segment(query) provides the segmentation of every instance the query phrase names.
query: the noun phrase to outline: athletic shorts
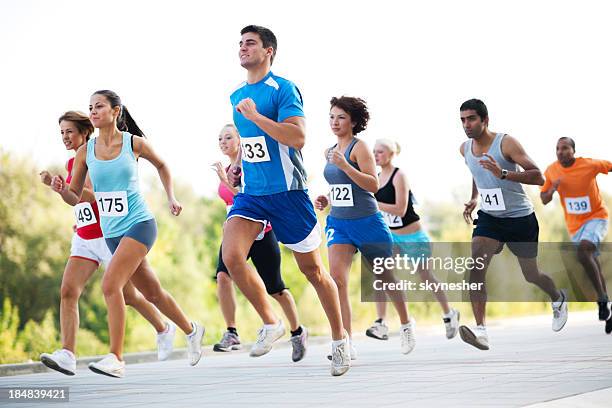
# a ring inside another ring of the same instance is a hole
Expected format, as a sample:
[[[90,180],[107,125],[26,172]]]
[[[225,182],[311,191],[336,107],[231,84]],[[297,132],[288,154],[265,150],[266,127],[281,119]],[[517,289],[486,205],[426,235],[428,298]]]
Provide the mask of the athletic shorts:
[[[129,237],[141,243],[146,246],[148,251],[152,248],[157,236],[157,227],[155,219],[153,218],[148,220],[142,221],[135,224],[124,234],[116,237],[106,238],[106,243],[111,252],[114,253],[119,245],[122,238],[125,237]]]
[[[535,213],[523,217],[507,218],[495,217],[478,210],[478,218],[473,222],[476,226],[473,231],[472,237],[482,236],[494,239],[501,243],[496,253],[501,252],[504,244],[507,244],[512,253],[521,258],[533,258],[537,257],[538,249],[539,225]]]
[[[112,255],[103,237],[94,239],[86,240],[75,233],[73,236],[72,240],[70,257],[85,259],[89,260],[99,265],[102,264],[106,267],[111,259]]]
[[[393,239],[391,233],[379,211],[377,213],[366,217],[351,219],[342,219],[330,216],[327,216],[326,227],[325,229],[328,247],[337,244],[350,244],[360,251],[365,258],[371,261],[375,258],[388,257],[393,256]]]
[[[268,294],[278,294],[286,288],[281,276],[281,254],[277,239],[273,231],[269,231],[262,239],[253,243],[248,254],[247,259],[251,259],[257,271],[264,283]],[[214,278],[216,280],[219,273],[226,273],[229,275],[228,269],[225,265],[222,256],[222,247],[220,247],[219,252],[217,269]]]
[[[302,190],[292,190],[275,194],[260,196],[238,193],[234,198],[234,204],[227,218],[239,217],[261,223],[263,231],[267,223],[271,223],[277,239],[291,250],[302,253],[311,252],[321,244],[321,236],[313,205],[306,191]]]
[[[609,222],[607,219],[592,219],[585,222],[576,233],[571,238],[572,242],[578,244],[584,240],[591,242],[598,248],[600,243],[605,239],[608,230]],[[596,254],[599,255],[599,250],[597,250]]]
[[[405,255],[411,258],[428,257],[432,255],[430,244],[430,239],[426,232],[422,230],[420,230],[413,233],[400,235],[392,232],[393,241],[395,249],[399,252],[400,255]]]

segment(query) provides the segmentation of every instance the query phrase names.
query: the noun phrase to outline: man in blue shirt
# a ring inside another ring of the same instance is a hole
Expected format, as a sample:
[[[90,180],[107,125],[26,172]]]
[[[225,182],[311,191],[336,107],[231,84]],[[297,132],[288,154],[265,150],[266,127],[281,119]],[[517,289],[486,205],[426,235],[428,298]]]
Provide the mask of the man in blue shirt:
[[[343,329],[337,287],[328,272],[324,269],[318,248],[321,242],[320,228],[305,186],[306,176],[300,150],[305,144],[305,124],[301,94],[295,84],[272,73],[270,69],[276,53],[277,43],[275,35],[267,28],[251,25],[242,29],[239,53],[241,66],[247,70],[247,79],[231,94],[234,122],[241,136],[242,160],[242,192],[236,195],[224,229],[222,256],[234,281],[262,318],[264,325],[251,352],[251,356],[260,356],[270,351],[272,343],[284,335],[284,325],[275,315],[267,298],[263,282],[246,264],[249,248],[270,222],[278,239],[293,251],[298,266],[315,288],[331,325],[332,335],[332,375],[342,375],[351,367],[347,341]],[[235,162],[229,172],[231,180],[236,180],[241,167]]]

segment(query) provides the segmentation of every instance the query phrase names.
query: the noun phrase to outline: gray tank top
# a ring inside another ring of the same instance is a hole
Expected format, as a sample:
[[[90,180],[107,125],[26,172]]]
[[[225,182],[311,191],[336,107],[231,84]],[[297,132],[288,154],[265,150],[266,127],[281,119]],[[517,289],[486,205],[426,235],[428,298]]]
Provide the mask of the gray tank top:
[[[365,190],[359,186],[348,177],[345,172],[340,169],[334,164],[327,162],[324,171],[324,176],[326,180],[330,185],[330,197],[331,207],[330,216],[342,219],[355,219],[373,215],[379,211],[377,202],[373,194]],[[350,154],[354,146],[360,139],[354,138],[347,148],[344,154],[346,159],[350,165],[359,170],[358,164],[350,160]],[[333,145],[332,149],[337,145]]]
[[[483,156],[474,156],[472,148],[473,140],[469,139],[464,145],[464,153],[465,161],[472,174],[479,192],[480,198],[480,209],[491,216],[503,218],[516,218],[530,215],[534,210],[532,204],[524,191],[521,183],[507,180],[502,180],[496,177],[489,171],[479,165],[479,160],[487,158]],[[501,150],[501,144],[505,134],[497,133],[487,153],[494,158],[502,168],[514,172],[519,171],[519,167],[516,163],[512,163],[505,159]]]

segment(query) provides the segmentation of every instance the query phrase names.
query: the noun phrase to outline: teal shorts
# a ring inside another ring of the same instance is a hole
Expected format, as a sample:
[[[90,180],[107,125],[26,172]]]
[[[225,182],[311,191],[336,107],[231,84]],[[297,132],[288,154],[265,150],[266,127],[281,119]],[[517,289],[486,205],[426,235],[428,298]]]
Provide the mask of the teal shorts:
[[[426,232],[422,230],[409,234],[403,234],[403,235],[392,233],[393,242],[395,251],[401,255],[406,255],[411,258],[430,257],[432,254],[430,243],[430,239]]]

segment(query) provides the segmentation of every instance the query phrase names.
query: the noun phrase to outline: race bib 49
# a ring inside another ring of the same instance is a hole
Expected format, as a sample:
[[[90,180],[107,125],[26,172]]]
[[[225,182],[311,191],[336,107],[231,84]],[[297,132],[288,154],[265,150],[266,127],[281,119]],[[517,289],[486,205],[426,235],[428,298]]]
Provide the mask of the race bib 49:
[[[95,214],[91,205],[89,202],[83,202],[74,206],[74,211],[76,220],[76,224],[77,228],[80,228],[97,223],[97,220]]]

